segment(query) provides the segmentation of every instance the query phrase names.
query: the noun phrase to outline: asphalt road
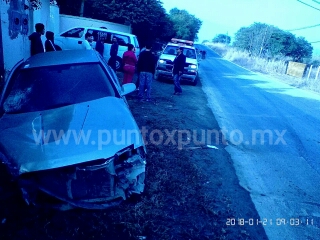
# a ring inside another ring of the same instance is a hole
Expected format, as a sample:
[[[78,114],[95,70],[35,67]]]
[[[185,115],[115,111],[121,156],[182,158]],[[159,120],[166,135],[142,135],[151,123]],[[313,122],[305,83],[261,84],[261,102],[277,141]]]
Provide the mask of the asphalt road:
[[[226,149],[231,156],[239,179],[240,185],[249,191],[251,197],[260,216],[260,220],[252,219],[243,219],[245,225],[263,225],[269,239],[320,239],[320,100],[320,95],[303,90],[294,88],[269,77],[251,72],[221,58],[207,47],[199,45],[198,49],[204,49],[208,52],[206,59],[201,61],[199,70],[204,92],[207,94],[208,102],[228,143]],[[235,216],[236,220],[240,216]]]

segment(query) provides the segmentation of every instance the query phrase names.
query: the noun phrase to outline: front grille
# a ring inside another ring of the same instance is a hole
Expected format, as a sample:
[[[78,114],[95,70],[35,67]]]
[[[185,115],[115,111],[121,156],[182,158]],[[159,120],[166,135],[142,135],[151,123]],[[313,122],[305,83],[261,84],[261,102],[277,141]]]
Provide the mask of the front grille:
[[[158,69],[165,70],[165,71],[169,71],[171,72],[173,68],[173,61],[169,60],[165,60],[164,59],[165,63],[158,66]],[[183,73],[187,73],[192,75],[196,74],[195,73],[187,71],[189,70],[189,65],[193,65],[193,63],[185,63],[185,68],[183,72]]]

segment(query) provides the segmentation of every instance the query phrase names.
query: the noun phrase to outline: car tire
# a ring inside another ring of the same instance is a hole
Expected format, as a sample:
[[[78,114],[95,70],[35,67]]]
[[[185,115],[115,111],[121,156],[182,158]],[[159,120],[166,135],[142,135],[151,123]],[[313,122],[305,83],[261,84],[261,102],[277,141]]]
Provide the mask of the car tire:
[[[161,81],[161,78],[158,72],[156,71],[154,75],[154,79],[158,81]]]
[[[123,70],[122,59],[121,57],[117,56],[116,61],[116,70],[118,71],[122,71]]]
[[[198,76],[196,76],[196,77],[192,83],[192,86],[196,86],[198,82]]]

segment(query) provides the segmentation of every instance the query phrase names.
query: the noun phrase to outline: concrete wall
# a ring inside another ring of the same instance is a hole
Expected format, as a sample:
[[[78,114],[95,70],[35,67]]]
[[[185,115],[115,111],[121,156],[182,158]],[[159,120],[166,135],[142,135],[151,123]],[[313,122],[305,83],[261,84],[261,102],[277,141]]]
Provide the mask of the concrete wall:
[[[103,26],[113,30],[131,33],[131,26],[124,25],[115,23],[80,17],[76,17],[65,15],[59,15],[59,10],[58,6],[50,4],[50,0],[40,0],[41,4],[39,7],[32,7],[29,0],[0,0],[0,19],[1,23],[0,30],[0,87],[1,85],[1,81],[5,80],[8,73],[20,60],[30,57],[30,43],[28,36],[35,31],[35,23],[44,23],[46,31],[52,31],[57,35],[63,31],[75,26],[88,26],[101,27]],[[45,41],[45,36],[42,36],[43,44]]]
[[[17,62],[25,57],[28,57],[30,50],[25,46],[31,46],[28,39],[29,21],[29,11],[24,9],[23,2],[18,0],[14,1],[14,0],[9,3],[5,1],[1,1],[1,21],[2,51],[4,75],[5,77],[7,73]],[[21,24],[21,20],[22,16],[27,17],[28,21],[25,31],[22,31]]]
[[[102,27],[106,27],[106,28],[111,30],[129,33],[131,33],[131,26],[119,24],[116,23],[99,20],[88,18],[73,16],[68,15],[60,14],[60,33],[61,33],[71,28],[76,27],[82,26],[85,27],[98,27],[98,28]]]
[[[58,33],[59,23],[59,7],[50,5],[50,0],[41,0],[41,7],[38,9],[32,8],[28,0],[15,0],[5,1],[1,0],[0,2],[1,36],[0,40],[2,40],[0,46],[2,50],[0,50],[1,57],[0,58],[0,70],[2,67],[4,73],[0,73],[5,77],[12,68],[22,59],[30,57],[30,43],[28,36],[35,31],[34,27],[36,23],[44,23],[46,32],[48,30]],[[43,44],[45,40],[45,36],[42,36]]]

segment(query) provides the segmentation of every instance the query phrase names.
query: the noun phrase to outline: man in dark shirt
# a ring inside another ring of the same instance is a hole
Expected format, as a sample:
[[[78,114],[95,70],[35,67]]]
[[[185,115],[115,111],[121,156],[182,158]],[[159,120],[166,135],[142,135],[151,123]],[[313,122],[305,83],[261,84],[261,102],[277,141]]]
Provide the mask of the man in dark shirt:
[[[143,101],[144,93],[146,88],[146,101],[150,101],[151,86],[155,71],[155,62],[156,64],[155,58],[151,51],[151,47],[152,45],[148,43],[147,45],[146,43],[146,48],[144,51],[140,53],[137,65],[137,73],[138,71],[140,81],[139,86],[139,92],[138,96],[141,101]]]
[[[32,56],[39,53],[43,53],[44,51],[44,49],[43,44],[41,39],[41,35],[44,35],[45,31],[45,27],[44,26],[42,23],[37,23],[35,26],[36,32],[32,33],[29,37],[29,39],[31,42],[31,56]]]
[[[186,61],[186,57],[183,53],[183,48],[181,47],[179,47],[175,50],[177,50],[177,55],[174,60],[173,63],[173,70],[172,70],[174,82],[174,95],[179,95],[182,93],[182,89],[180,85],[180,79],[183,73]]]
[[[113,42],[110,49],[110,55],[109,64],[114,71],[116,72],[116,63],[118,51],[118,45],[117,38],[115,37],[113,37],[112,42]]]

